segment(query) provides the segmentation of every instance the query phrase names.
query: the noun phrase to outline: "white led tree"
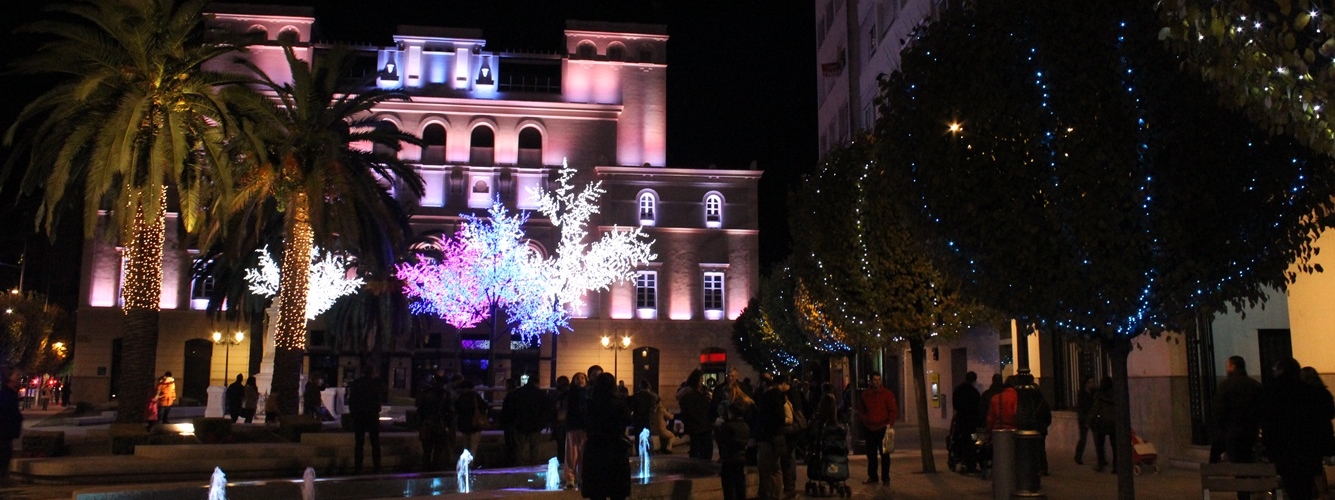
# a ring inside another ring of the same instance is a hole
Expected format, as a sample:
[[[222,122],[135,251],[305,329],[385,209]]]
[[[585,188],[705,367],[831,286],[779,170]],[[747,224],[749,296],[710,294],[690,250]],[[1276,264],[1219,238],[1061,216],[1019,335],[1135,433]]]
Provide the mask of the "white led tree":
[[[583,296],[592,291],[606,290],[612,283],[633,278],[636,267],[656,258],[651,249],[652,243],[640,228],[626,230],[615,227],[592,243],[586,243],[588,217],[598,212],[597,201],[604,192],[599,183],[590,183],[577,193],[571,183],[576,170],[566,167],[561,170],[558,190],[533,193],[540,198],[540,209],[560,230],[561,237],[554,255],[545,259],[526,244],[522,227],[528,219],[524,214],[510,215],[499,201],[493,204],[486,219],[465,215],[465,222],[454,236],[441,244],[441,259],[420,255],[416,262],[399,265],[397,275],[405,284],[405,295],[416,300],[411,307],[416,314],[434,314],[457,328],[470,328],[491,317],[501,308],[506,312],[513,331],[527,341],[535,341],[543,333],[557,334],[562,328],[569,329],[569,310],[582,307]]]
[[[338,298],[355,293],[365,282],[361,277],[348,277],[348,271],[355,259],[330,252],[324,252],[317,246],[312,246],[310,253],[309,289],[306,298],[305,319],[311,320],[330,308]],[[266,244],[264,248],[256,251],[259,255],[258,267],[246,269],[245,278],[252,293],[267,298],[277,295],[280,288],[280,268],[270,255]]]

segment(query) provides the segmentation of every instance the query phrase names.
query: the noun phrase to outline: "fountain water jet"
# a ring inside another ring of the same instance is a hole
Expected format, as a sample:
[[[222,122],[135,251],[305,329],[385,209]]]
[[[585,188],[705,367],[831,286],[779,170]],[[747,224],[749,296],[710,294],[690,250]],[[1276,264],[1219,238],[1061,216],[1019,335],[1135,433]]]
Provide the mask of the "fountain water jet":
[[[553,457],[548,461],[546,477],[545,489],[549,491],[561,490],[559,467],[559,461],[557,457]]]
[[[464,449],[460,456],[457,464],[456,481],[458,485],[458,489],[460,493],[470,493],[471,491],[469,466],[473,458],[469,450]]]
[[[314,500],[314,482],[316,474],[313,467],[307,467],[303,474],[303,481],[301,491],[302,500]]]
[[[650,430],[647,428],[641,430],[639,435],[638,450],[640,461],[640,473],[642,480],[646,481],[651,477],[650,468]]]
[[[209,487],[208,500],[226,500],[226,487],[227,483],[225,475],[218,466],[212,474]]]

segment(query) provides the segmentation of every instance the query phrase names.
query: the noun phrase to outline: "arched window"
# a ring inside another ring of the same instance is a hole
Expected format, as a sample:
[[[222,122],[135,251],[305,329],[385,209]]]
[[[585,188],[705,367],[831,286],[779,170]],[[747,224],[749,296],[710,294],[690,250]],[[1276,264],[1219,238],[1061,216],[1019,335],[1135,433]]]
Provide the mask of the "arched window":
[[[492,165],[494,162],[494,133],[490,127],[486,126],[478,126],[473,129],[470,139],[470,164],[477,165]]]
[[[648,63],[653,62],[654,56],[654,51],[653,47],[646,43],[647,44],[640,44],[638,48],[638,54],[639,62]]]
[[[717,193],[708,193],[704,200],[704,207],[706,227],[713,228],[717,228],[722,226],[722,212],[723,200],[721,195]]]
[[[624,61],[625,53],[626,48],[625,45],[619,42],[613,42],[608,47],[606,52],[608,61]]]
[[[268,41],[268,31],[264,26],[257,24],[249,27],[246,33],[248,37],[253,37],[252,40],[261,42]]]
[[[421,159],[421,163],[426,164],[437,165],[445,163],[446,131],[444,127],[438,123],[432,123],[425,128],[422,135],[423,145]]]
[[[593,59],[597,53],[597,49],[593,42],[585,40],[578,43],[576,50],[576,56],[580,59]]]
[[[519,151],[518,164],[523,165],[533,166],[542,164],[542,136],[540,131],[535,127],[526,127],[520,131],[518,138],[518,145]]]
[[[645,191],[640,194],[638,200],[638,215],[639,221],[642,226],[651,226],[655,225],[656,219],[656,210],[657,196],[651,191]]]
[[[283,28],[277,36],[277,40],[280,44],[287,45],[294,45],[300,42],[300,32],[294,27],[289,26]]]
[[[472,193],[483,194],[489,193],[489,187],[486,181],[479,180],[475,182],[475,183],[472,189]]]

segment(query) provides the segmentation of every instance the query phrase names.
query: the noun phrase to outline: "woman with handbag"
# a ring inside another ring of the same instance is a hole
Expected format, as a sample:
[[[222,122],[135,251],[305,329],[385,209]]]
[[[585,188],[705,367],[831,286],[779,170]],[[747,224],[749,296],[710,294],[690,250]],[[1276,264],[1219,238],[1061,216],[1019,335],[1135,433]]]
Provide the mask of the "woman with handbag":
[[[464,380],[462,384],[463,392],[455,402],[455,406],[457,418],[457,429],[463,435],[462,446],[474,456],[475,463],[481,463],[482,461],[479,455],[480,436],[482,430],[489,426],[489,421],[486,415],[489,408],[488,404],[474,389],[476,384],[470,380]]]

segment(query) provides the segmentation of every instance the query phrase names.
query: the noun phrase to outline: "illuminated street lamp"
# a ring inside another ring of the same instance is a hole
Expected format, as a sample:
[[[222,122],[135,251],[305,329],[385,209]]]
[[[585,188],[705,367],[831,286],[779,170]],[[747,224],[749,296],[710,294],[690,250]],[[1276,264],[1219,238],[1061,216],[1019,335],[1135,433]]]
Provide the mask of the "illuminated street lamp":
[[[230,347],[241,343],[244,339],[244,333],[238,330],[233,336],[224,337],[221,332],[215,331],[212,335],[212,340],[215,345],[225,345],[225,358],[223,384],[226,385],[230,374]]]
[[[631,340],[629,336],[622,336],[619,342],[613,342],[609,336],[603,336],[600,341],[603,348],[611,350],[614,352],[614,369],[613,373],[619,378],[620,376],[618,368],[619,355],[619,351],[629,348],[631,344]]]

